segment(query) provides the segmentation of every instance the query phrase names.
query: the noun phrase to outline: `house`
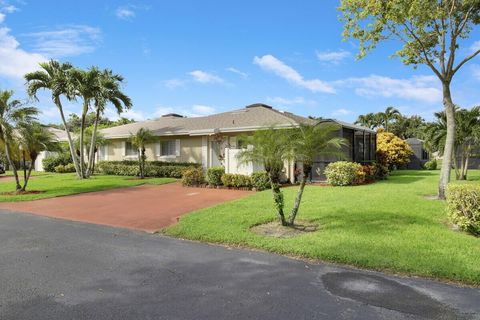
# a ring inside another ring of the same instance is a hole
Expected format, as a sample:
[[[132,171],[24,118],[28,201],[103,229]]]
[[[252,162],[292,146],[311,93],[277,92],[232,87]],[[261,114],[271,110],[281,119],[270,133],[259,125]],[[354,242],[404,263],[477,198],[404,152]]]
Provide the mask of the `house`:
[[[39,171],[44,171],[43,164],[43,160],[48,156],[56,154],[58,152],[47,151],[43,151],[39,153],[37,158],[34,164],[34,170]],[[52,134],[54,138],[57,142],[64,142],[68,141],[67,135],[65,131],[56,128],[50,127],[48,127],[48,129]]]
[[[250,174],[263,168],[258,164],[241,165],[237,162],[236,155],[245,146],[240,136],[274,125],[278,128],[289,128],[304,124],[317,124],[316,120],[277,110],[267,105],[258,103],[247,106],[241,109],[215,114],[209,116],[188,118],[174,113],[167,114],[157,119],[128,124],[100,130],[109,143],[99,149],[98,160],[111,161],[132,160],[137,159],[136,151],[129,141],[129,137],[141,128],[148,128],[159,139],[146,147],[147,160],[201,163],[204,169],[216,166],[224,166],[227,173],[235,173]],[[345,148],[345,159],[350,161],[367,162],[375,160],[376,134],[373,130],[363,127],[335,120],[321,120],[325,122],[335,122],[339,124],[339,134],[347,139],[349,146]],[[323,180],[323,170],[328,163],[338,160],[319,155],[312,171],[312,180]],[[285,163],[285,178],[291,181],[295,180],[294,173],[297,164]]]
[[[429,155],[425,148],[424,147],[424,141],[420,139],[416,138],[409,138],[405,140],[409,144],[413,151],[413,155],[410,156],[410,162],[406,165],[406,169],[412,169],[416,170],[421,169],[423,168],[425,163],[429,160]]]

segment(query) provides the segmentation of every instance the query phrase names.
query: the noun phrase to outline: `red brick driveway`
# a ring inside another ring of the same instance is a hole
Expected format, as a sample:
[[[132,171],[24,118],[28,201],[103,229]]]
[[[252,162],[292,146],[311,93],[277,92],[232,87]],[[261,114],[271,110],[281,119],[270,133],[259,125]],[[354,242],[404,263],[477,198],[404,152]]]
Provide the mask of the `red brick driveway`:
[[[140,230],[148,232],[154,232],[164,227],[175,223],[181,215],[199,209],[207,207],[227,201],[237,199],[253,193],[249,191],[199,188],[184,188],[178,183],[172,183],[161,185],[146,185],[68,196],[30,201],[10,203],[0,203],[0,209],[24,212],[45,216],[64,219]]]

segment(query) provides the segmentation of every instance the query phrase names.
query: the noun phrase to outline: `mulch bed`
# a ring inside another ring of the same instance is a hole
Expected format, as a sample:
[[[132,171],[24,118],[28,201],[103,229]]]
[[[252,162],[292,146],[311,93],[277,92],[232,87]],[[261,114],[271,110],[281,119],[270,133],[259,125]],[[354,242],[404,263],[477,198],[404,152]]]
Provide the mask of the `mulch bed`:
[[[277,221],[264,224],[257,225],[250,228],[252,232],[262,236],[265,236],[277,238],[291,238],[306,234],[317,231],[320,225],[306,221],[299,221],[293,226],[283,226]]]
[[[153,179],[153,177],[146,177],[142,179],[143,178],[138,177],[134,177],[132,178],[128,178],[124,180],[146,180]]]

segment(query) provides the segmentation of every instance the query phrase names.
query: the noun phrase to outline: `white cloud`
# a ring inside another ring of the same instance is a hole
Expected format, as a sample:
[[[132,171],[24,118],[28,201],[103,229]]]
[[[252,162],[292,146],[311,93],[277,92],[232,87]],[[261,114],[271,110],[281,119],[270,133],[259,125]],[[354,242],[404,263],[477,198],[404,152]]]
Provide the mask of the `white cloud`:
[[[12,78],[23,79],[24,74],[38,69],[38,64],[48,59],[44,56],[37,53],[30,53],[20,48],[19,42],[10,33],[10,29],[3,27],[0,30],[0,61],[4,62],[0,64],[0,75]]]
[[[355,93],[360,96],[367,97],[375,97],[398,98],[410,100],[415,100],[427,103],[438,103],[442,101],[442,93],[439,87],[439,83],[435,76],[416,76],[406,79],[399,79],[376,75],[371,75],[367,77],[352,78],[336,81],[335,85],[354,88]]]
[[[316,53],[318,60],[319,60],[323,62],[327,62],[331,63],[336,64],[340,63],[343,60],[351,56],[351,52],[343,50],[338,50],[340,51],[322,51],[324,52],[317,51]]]
[[[480,80],[480,65],[472,65],[472,72],[475,79]]]
[[[213,74],[203,71],[199,70],[195,70],[188,73],[193,79],[194,81],[202,83],[223,83],[224,81],[223,79]]]
[[[233,67],[230,67],[226,69],[228,71],[239,75],[243,78],[246,79],[248,78],[248,74],[237,69]]]
[[[328,83],[318,79],[312,79],[308,80],[304,79],[302,75],[294,69],[281,61],[275,57],[271,55],[265,55],[261,57],[254,57],[254,63],[260,66],[263,70],[269,71],[293,84],[307,89],[313,92],[335,93],[335,88]]]
[[[341,109],[334,110],[332,113],[333,116],[343,116],[352,114],[352,111],[344,108],[339,108]]]
[[[18,10],[18,8],[13,5],[7,5],[3,7],[2,6],[1,11],[8,13],[12,13]]]
[[[155,117],[160,117],[170,113],[174,113],[189,117],[198,117],[203,116],[210,115],[216,112],[216,108],[211,106],[196,104],[189,107],[169,107],[161,106],[157,107],[155,114],[154,112]]]
[[[62,29],[50,31],[43,31],[26,34],[26,36],[33,39],[33,47],[35,51],[50,57],[57,57],[74,56],[93,52],[101,41],[101,29],[84,25],[72,25]]]
[[[135,10],[134,12],[133,7],[129,6],[121,6],[123,7],[118,7],[115,12],[116,17],[123,20],[128,20],[133,19],[136,15]]]
[[[475,41],[470,47],[471,51],[475,51],[480,50],[480,40]]]
[[[179,79],[175,78],[167,80],[164,83],[167,88],[171,89],[175,89],[181,87],[185,87],[186,83],[186,80]]]
[[[202,115],[210,115],[214,113],[216,111],[214,107],[203,105],[193,105],[192,110],[195,113]]]
[[[297,105],[310,105],[308,106],[316,105],[316,102],[312,100],[306,100],[305,98],[301,97],[290,98],[276,97],[267,97],[267,102],[270,103],[282,106]]]
[[[2,23],[3,22],[5,18],[5,14],[4,14],[0,12],[0,23]]]

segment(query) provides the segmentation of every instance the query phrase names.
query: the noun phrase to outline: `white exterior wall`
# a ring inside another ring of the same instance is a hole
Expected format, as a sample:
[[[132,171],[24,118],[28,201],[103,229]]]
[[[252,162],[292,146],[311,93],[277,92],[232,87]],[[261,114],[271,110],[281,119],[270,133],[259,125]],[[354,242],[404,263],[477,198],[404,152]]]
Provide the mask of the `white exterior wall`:
[[[242,149],[225,148],[225,173],[237,174],[250,175],[254,172],[263,171],[264,169],[262,164],[256,164],[252,163],[242,164],[238,161],[237,156]]]
[[[43,159],[44,159],[49,156],[56,154],[56,152],[43,151],[39,153],[37,158],[34,164],[34,170],[37,171],[44,171],[43,164]]]

